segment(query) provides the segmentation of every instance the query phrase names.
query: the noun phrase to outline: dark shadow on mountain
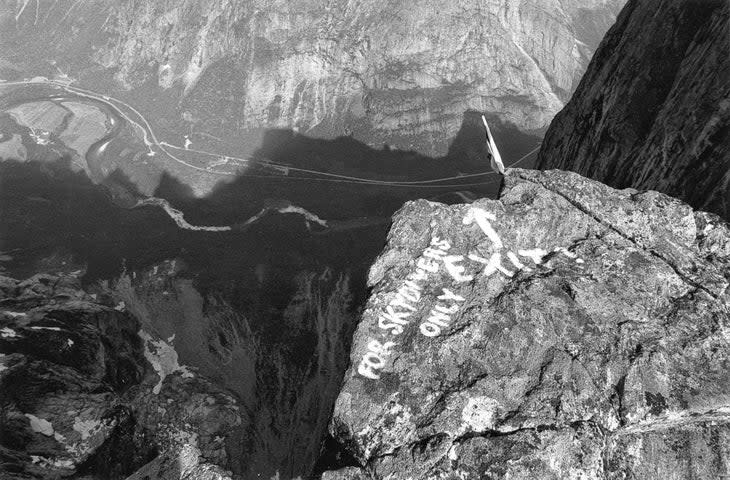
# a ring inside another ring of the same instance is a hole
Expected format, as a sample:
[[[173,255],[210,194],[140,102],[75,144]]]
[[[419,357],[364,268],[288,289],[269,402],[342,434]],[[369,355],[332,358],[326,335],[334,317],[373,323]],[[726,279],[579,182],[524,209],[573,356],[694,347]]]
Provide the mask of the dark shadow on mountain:
[[[349,136],[339,137],[333,140],[323,140],[305,136],[289,130],[268,130],[264,135],[261,146],[254,154],[254,158],[270,160],[277,163],[282,162],[315,170],[321,170],[331,173],[360,172],[369,174],[376,178],[387,178],[393,180],[407,180],[435,174],[433,169],[439,167],[439,160],[411,151],[394,150],[385,146],[381,149],[375,149]]]
[[[195,195],[192,188],[188,185],[181,182],[165,170],[161,175],[159,183],[153,195],[160,198],[164,198],[174,203],[181,202],[190,204],[194,204]]]
[[[463,198],[443,195],[452,191],[470,191],[476,198],[495,196],[500,184],[500,177],[490,171],[481,112],[466,111],[460,129],[445,157],[431,158],[412,151],[404,151],[387,148],[375,149],[349,136],[326,140],[308,137],[289,130],[271,130],[265,133],[261,147],[253,154],[260,164],[252,167],[233,181],[221,182],[205,199],[193,199],[180,183],[168,175],[155,194],[166,198],[185,211],[191,223],[218,225],[238,223],[259,211],[266,200],[286,199],[326,219],[339,220],[355,217],[376,216],[389,216],[407,200],[418,198],[438,198],[446,203],[463,202]],[[491,116],[490,123],[506,165],[532,150],[539,144],[539,137],[524,134],[511,125],[500,122]],[[446,178],[450,180],[419,185],[401,185],[364,183],[338,176],[369,179],[378,182],[408,182]],[[322,172],[326,175],[267,167],[268,162],[300,169]],[[485,172],[487,175],[459,179],[459,175],[471,175]],[[521,162],[521,166],[531,164],[534,153]]]
[[[176,227],[163,212],[148,211],[143,214],[116,206],[108,190],[92,183],[83,172],[73,172],[69,158],[61,158],[53,162],[22,162],[8,161],[0,163],[0,225],[0,249],[13,258],[3,266],[15,276],[22,278],[50,268],[63,271],[88,266],[85,275],[91,279],[112,278],[120,273],[122,258],[134,258],[137,265],[150,254],[138,256],[144,248],[140,248],[161,231],[169,234]],[[162,247],[153,258],[164,258],[176,253],[172,250]],[[59,258],[58,266],[48,262],[55,256]]]
[[[139,200],[143,199],[144,195],[140,192],[135,184],[119,169],[116,169],[103,180],[102,184],[107,190],[114,204],[126,208],[131,208],[135,206]]]
[[[443,160],[450,164],[458,163],[467,165],[473,169],[489,169],[489,155],[486,145],[486,133],[481,117],[483,112],[468,109],[463,116],[462,123]],[[537,135],[526,134],[513,125],[502,121],[497,115],[485,114],[506,167],[516,161],[539,145],[542,137]],[[523,168],[530,168],[534,163],[536,154],[532,154],[518,165]]]
[[[106,187],[93,184],[83,172],[74,172],[68,157],[52,162],[1,162],[0,172],[0,251],[13,258],[3,264],[12,276],[24,278],[40,271],[56,272],[86,269],[84,283],[90,288],[98,280],[113,279],[125,272],[145,272],[169,259],[177,259],[187,267],[179,274],[191,279],[211,312],[222,302],[231,306],[236,315],[247,319],[256,352],[256,377],[247,389],[256,389],[257,400],[246,406],[251,418],[242,435],[242,456],[234,458],[232,467],[247,478],[270,477],[278,471],[287,477],[308,474],[319,456],[320,445],[341,377],[346,367],[350,340],[360,306],[365,300],[365,271],[386,238],[387,222],[368,228],[344,229],[332,235],[312,235],[300,215],[269,215],[247,229],[227,232],[205,232],[180,229],[162,208],[154,206],[120,207]],[[338,350],[336,367],[318,365],[322,342],[331,342]],[[242,213],[232,204],[221,213],[224,218],[244,218],[262,205],[251,197],[232,193],[232,198],[251,198],[250,212]],[[185,188],[171,178],[165,180],[166,191],[178,193],[191,207],[186,216],[203,200],[190,201]],[[111,177],[129,199],[139,196],[120,172]],[[332,335],[321,339],[323,315],[327,315]],[[247,393],[231,385],[222,385],[238,396]],[[225,348],[229,341],[222,330],[217,337]],[[329,385],[327,392],[309,385]],[[296,451],[288,452],[283,445],[296,445]],[[246,189],[252,186],[244,182],[239,187]],[[194,360],[183,359],[194,366]]]

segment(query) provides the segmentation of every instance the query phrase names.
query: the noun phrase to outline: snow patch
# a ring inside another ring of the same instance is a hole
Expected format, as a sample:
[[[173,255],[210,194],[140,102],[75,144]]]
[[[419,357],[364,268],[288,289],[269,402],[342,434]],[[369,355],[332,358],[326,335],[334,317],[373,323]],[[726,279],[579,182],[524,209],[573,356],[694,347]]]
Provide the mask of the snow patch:
[[[74,467],[73,461],[69,459],[53,459],[46,457],[41,456],[31,455],[31,459],[32,463],[37,464],[43,468],[67,468],[69,469]]]
[[[30,327],[30,329],[35,330],[46,330],[57,331],[61,331],[61,328],[57,327],[50,327],[36,326],[32,326],[34,327]]]
[[[144,330],[140,330],[138,334],[144,342],[145,351],[144,352],[145,357],[150,363],[159,376],[160,379],[153,389],[153,394],[159,394],[164,380],[167,376],[179,371],[185,379],[193,377],[193,373],[189,371],[187,366],[180,366],[178,359],[178,355],[173,346],[163,340],[156,340]]]
[[[458,452],[456,443],[449,448],[447,456],[452,461],[457,461],[458,459]]]
[[[5,327],[1,329],[0,330],[0,337],[5,338],[18,338],[19,336],[15,331],[9,328]]]
[[[30,426],[33,431],[48,436],[54,436],[54,429],[52,425],[48,420],[42,419],[31,414],[26,413],[25,415],[30,421]]]

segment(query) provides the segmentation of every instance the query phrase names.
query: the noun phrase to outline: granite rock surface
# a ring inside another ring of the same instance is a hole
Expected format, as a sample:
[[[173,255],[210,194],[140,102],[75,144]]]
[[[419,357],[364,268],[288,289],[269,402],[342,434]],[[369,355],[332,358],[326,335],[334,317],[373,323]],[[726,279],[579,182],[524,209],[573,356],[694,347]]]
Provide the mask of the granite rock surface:
[[[504,478],[520,479],[721,478],[730,472],[730,406],[728,286],[730,279],[730,229],[717,215],[697,211],[680,201],[653,191],[616,190],[571,172],[509,169],[499,199],[447,206],[422,200],[408,203],[396,214],[386,248],[368,273],[372,293],[355,336],[350,367],[335,408],[330,432],[360,465],[325,474],[325,478],[412,479],[458,478],[463,479]]]
[[[571,170],[617,188],[653,189],[681,199],[694,207],[730,218],[730,44],[730,5],[726,1],[632,0],[625,7],[615,24],[606,35],[571,100],[552,122],[538,157],[538,168]]]

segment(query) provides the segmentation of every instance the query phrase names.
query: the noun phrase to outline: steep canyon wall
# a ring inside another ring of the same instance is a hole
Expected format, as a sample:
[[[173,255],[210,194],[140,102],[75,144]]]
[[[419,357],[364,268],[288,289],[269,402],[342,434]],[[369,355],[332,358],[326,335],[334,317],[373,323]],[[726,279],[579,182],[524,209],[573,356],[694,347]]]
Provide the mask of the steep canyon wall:
[[[128,97],[175,111],[162,122],[173,129],[194,131],[220,136],[269,128],[293,128],[309,135],[328,137],[353,134],[372,145],[385,143],[431,155],[443,155],[461,125],[465,110],[489,112],[502,122],[528,132],[541,132],[571,95],[604,31],[612,24],[624,0],[490,0],[486,2],[476,0],[403,2],[399,0],[267,1],[202,0],[109,2],[102,0],[40,2],[4,0],[0,7],[0,19],[6,48],[0,55],[0,71],[7,77],[62,72],[93,86],[101,74],[113,75],[117,85],[134,92]]]
[[[618,188],[654,189],[685,200],[696,208],[714,212],[730,219],[730,42],[730,5],[722,1],[631,0],[604,39],[573,98],[551,123],[538,158],[538,169],[554,168],[571,170]]]

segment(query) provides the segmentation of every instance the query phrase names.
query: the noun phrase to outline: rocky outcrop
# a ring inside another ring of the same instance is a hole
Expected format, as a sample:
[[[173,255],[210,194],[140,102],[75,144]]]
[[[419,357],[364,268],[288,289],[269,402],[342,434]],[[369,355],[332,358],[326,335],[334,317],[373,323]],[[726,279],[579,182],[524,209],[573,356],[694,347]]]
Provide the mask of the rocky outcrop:
[[[728,354],[730,258],[730,229],[721,219],[659,193],[616,190],[573,173],[557,171],[544,172],[509,169],[499,199],[449,206],[423,200],[407,203],[395,216],[386,249],[368,273],[372,292],[354,339],[350,367],[335,408],[330,432],[360,465],[326,473],[324,479],[364,479],[507,478],[518,479],[721,478],[730,474],[730,358]]]
[[[730,215],[730,79],[730,7],[726,1],[630,0],[597,51],[580,85],[568,105],[556,116],[547,133],[538,158],[538,168],[571,170],[618,188],[630,187],[656,190],[683,199],[695,208],[715,212],[728,219]]]
[[[51,58],[64,72],[92,86],[99,81],[93,72],[100,64],[139,99],[150,101],[152,114],[179,102],[176,122],[168,114],[160,116],[166,129],[218,136],[265,128],[294,128],[311,135],[329,137],[353,133],[360,139],[379,146],[384,142],[431,155],[443,155],[459,129],[465,110],[486,111],[525,131],[543,130],[573,91],[603,33],[611,25],[625,0],[499,0],[419,1],[406,4],[395,0],[306,2],[209,0],[108,2],[97,0],[63,0],[31,8],[28,2],[9,2],[0,13],[0,24],[17,50],[31,49]],[[27,71],[35,59],[7,53],[0,68]],[[197,135],[195,141],[211,140]],[[138,101],[143,113],[148,108]]]
[[[225,469],[230,462],[227,450],[230,435],[242,421],[238,406],[232,397],[178,363],[176,352],[169,343],[142,330],[137,320],[126,312],[123,305],[104,305],[82,290],[77,279],[70,276],[38,275],[22,282],[0,276],[0,475],[4,479],[55,479],[63,477],[141,480],[145,478],[201,480],[221,480],[231,477]]]

